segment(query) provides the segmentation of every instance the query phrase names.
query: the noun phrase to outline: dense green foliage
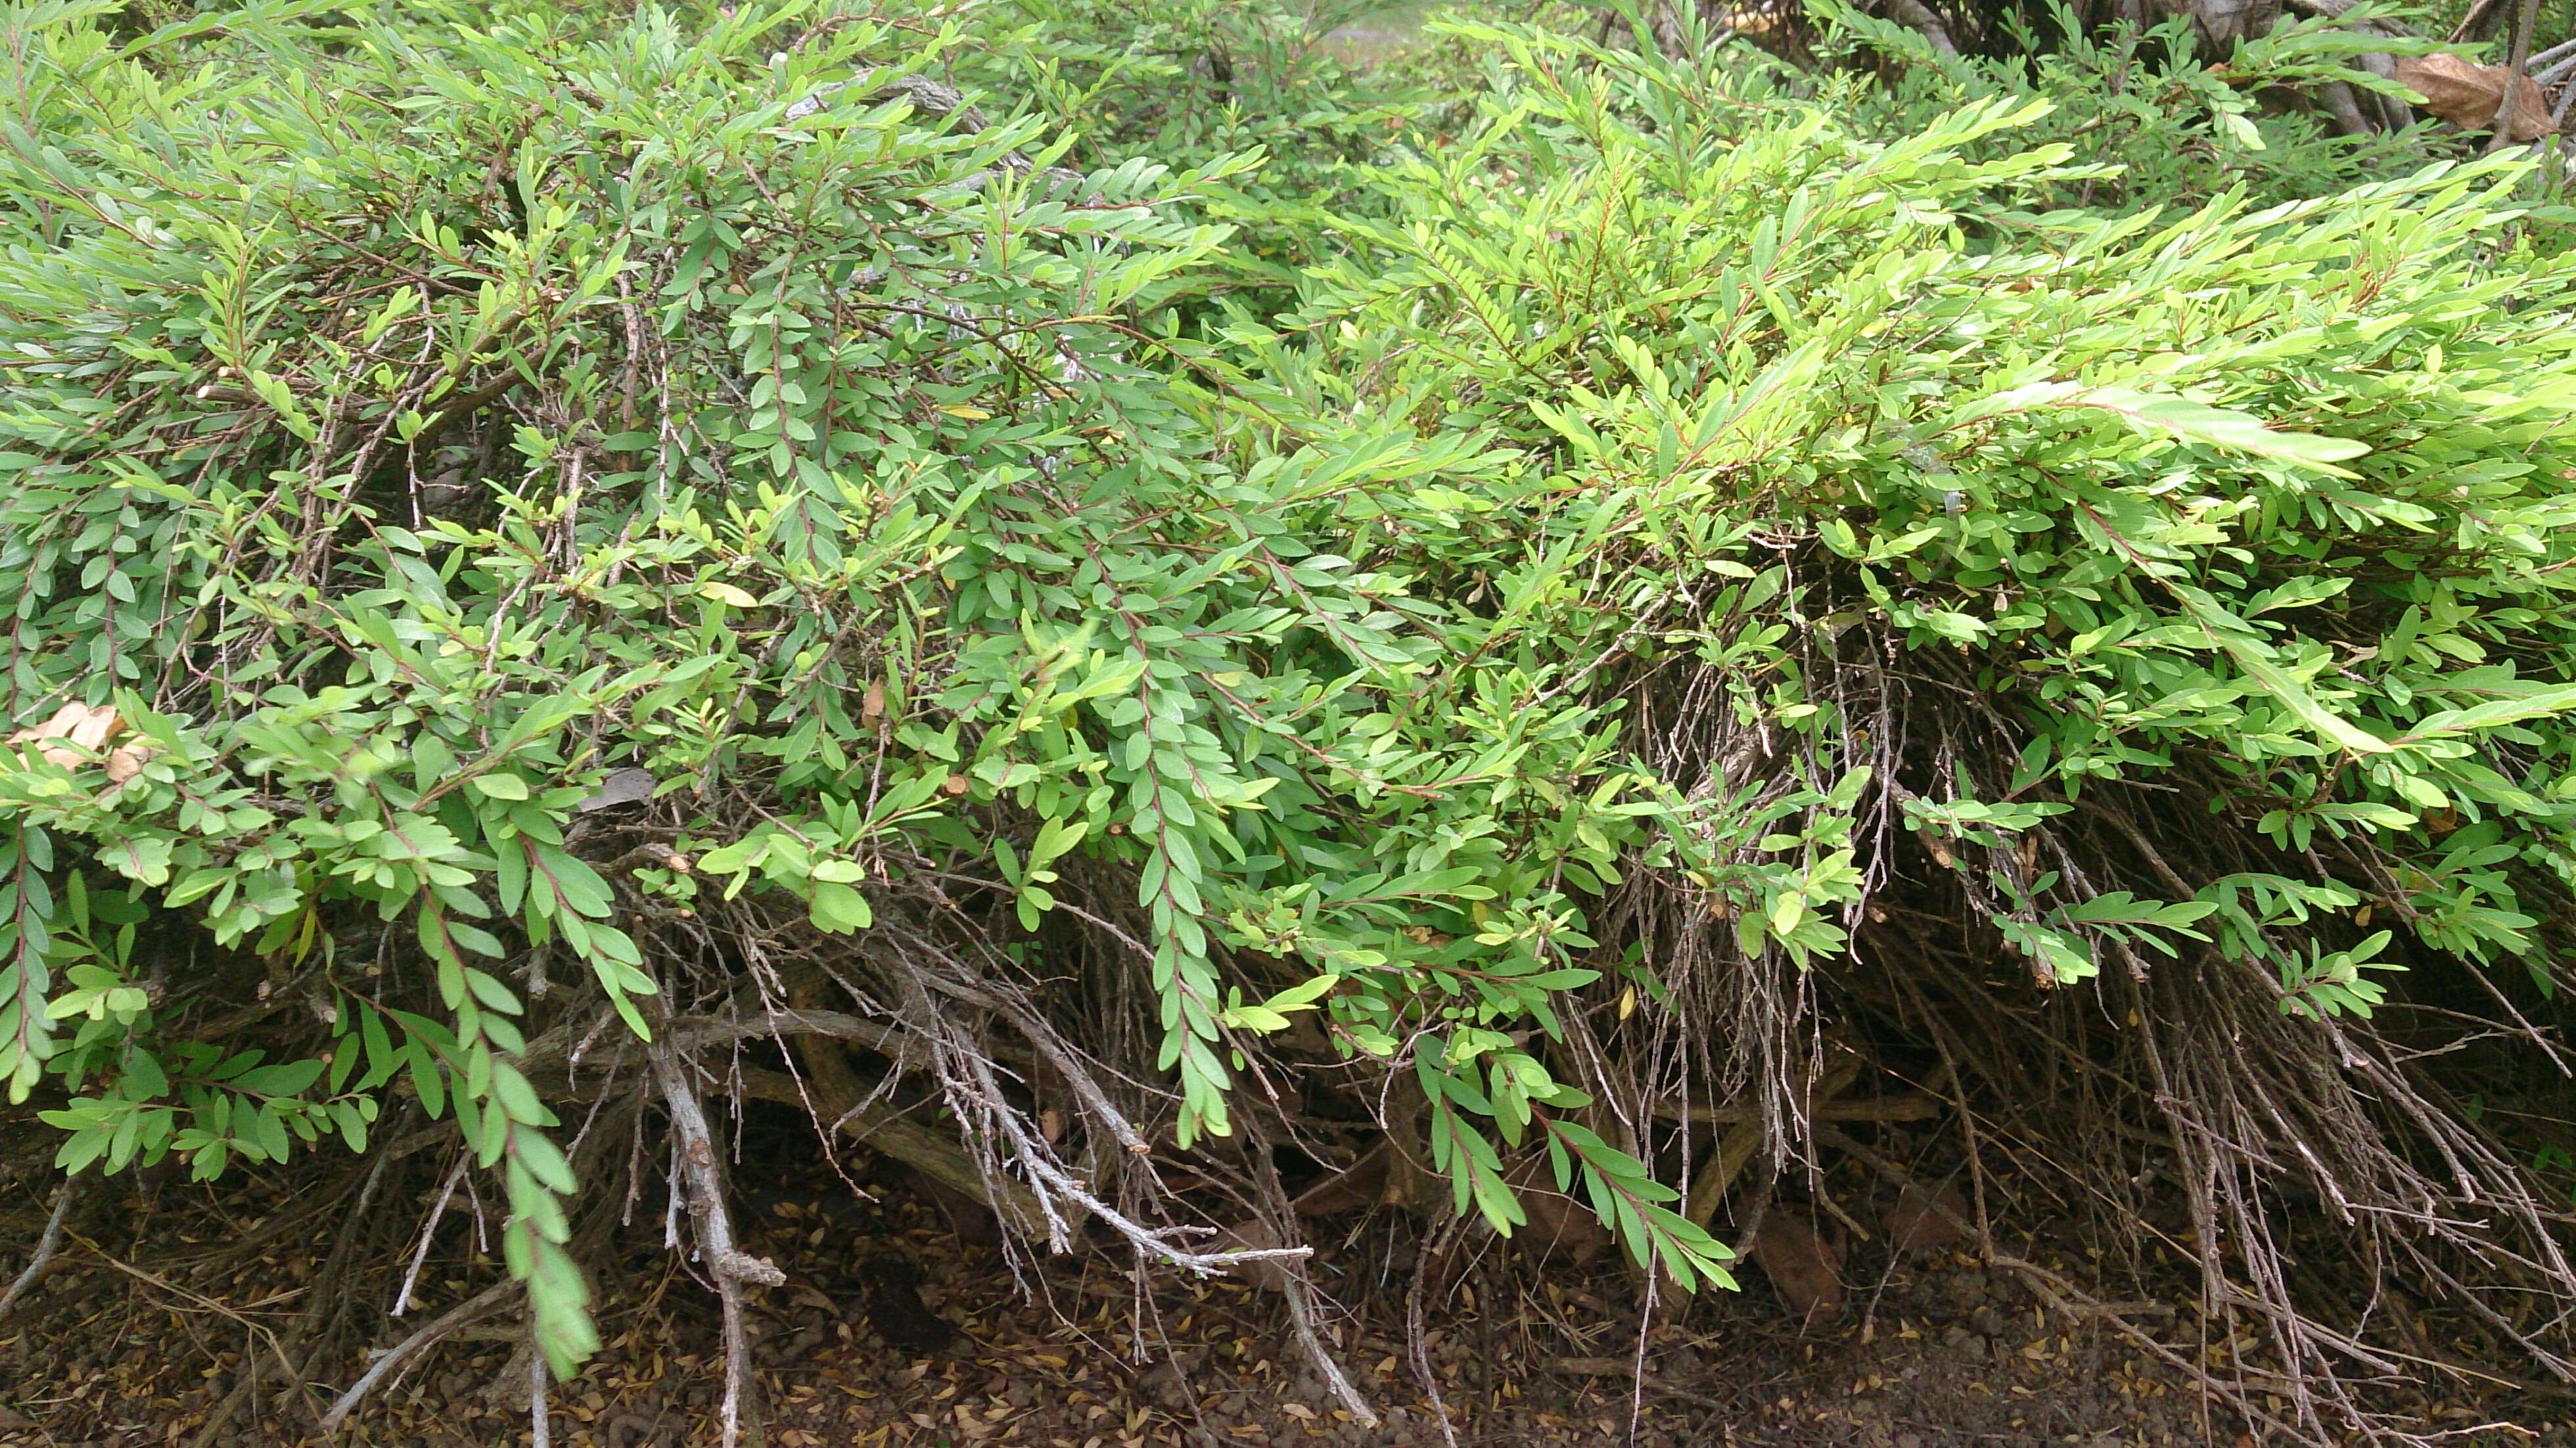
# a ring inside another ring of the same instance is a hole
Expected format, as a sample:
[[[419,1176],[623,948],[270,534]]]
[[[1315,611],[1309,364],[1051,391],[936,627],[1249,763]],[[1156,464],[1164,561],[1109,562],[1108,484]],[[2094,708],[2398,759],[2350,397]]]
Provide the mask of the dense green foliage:
[[[1210,188],[1202,205],[1211,220],[1245,223],[1219,262],[1230,274],[1214,286],[1277,285],[1310,254],[1329,214],[1365,204],[1364,178],[1402,139],[1427,90],[1395,66],[1364,75],[1327,37],[1336,25],[1371,14],[1367,0],[1336,0],[1290,8],[1263,0],[1159,0],[1142,5],[1111,0],[1016,0],[980,17],[944,69],[961,85],[1029,109],[1078,139],[1067,163],[1083,169],[1104,168],[1138,158],[1173,167],[1205,166],[1227,156],[1258,157],[1259,165]]]
[[[1679,62],[1517,26],[1455,28],[1484,66],[1460,134],[1358,171],[1390,111],[1339,106],[1313,175],[1366,191],[1338,207],[1261,190],[1238,146],[1304,126],[1118,103],[1078,148],[1029,115],[968,135],[858,86],[792,122],[787,108],[829,81],[946,65],[1061,116],[1192,73],[1106,36],[932,39],[805,1],[681,19],[291,22],[268,12],[119,46],[98,3],[8,9],[9,120],[0,158],[0,596],[16,599],[6,699],[12,728],[110,706],[131,735],[0,752],[0,1075],[62,1132],[61,1165],[109,1171],[175,1154],[205,1178],[336,1136],[361,1153],[390,1094],[452,1119],[509,1201],[508,1253],[560,1369],[592,1346],[566,1215],[582,1192],[524,1056],[541,1031],[644,1033],[776,954],[888,964],[933,942],[1029,974],[1086,937],[1142,1000],[1147,1132],[1180,1148],[1239,1129],[1302,1017],[1325,1023],[1305,1059],[1407,1076],[1458,1210],[1522,1221],[1504,1154],[1536,1143],[1636,1255],[1686,1285],[1723,1278],[1724,1248],[1677,1210],[1652,1136],[1615,1130],[1580,1017],[1657,1009],[1660,961],[1601,928],[1604,898],[1640,876],[1664,881],[1743,957],[1834,964],[1902,826],[2051,990],[2191,948],[2263,973],[2280,1008],[2325,1031],[2370,1015],[2389,966],[2548,974],[2542,935],[2576,881],[2576,617],[2564,595],[2576,446],[2576,269],[2516,239],[2517,159],[2442,166],[2267,210],[2198,177],[2151,183],[2190,212],[2062,210],[2105,168],[2049,134],[2046,99],[1983,91],[1900,135],[1870,130],[1856,98],[1728,51]],[[2022,842],[2170,775],[2219,844],[2164,872],[2039,868]],[[1701,732],[1784,741],[1680,771],[1629,722],[1640,688],[1677,671],[1710,681]],[[649,771],[660,836],[592,827],[617,769]],[[1228,298],[1248,256],[1298,289],[1284,312]],[[208,1036],[250,988],[297,1009]]]
[[[1140,160],[1051,197],[996,164],[1029,126],[949,141],[890,107],[839,106],[791,129],[784,107],[892,45],[882,28],[851,25],[765,68],[743,64],[785,17],[749,11],[696,37],[657,17],[598,42],[509,25],[424,48],[413,31],[355,29],[339,57],[254,76],[155,76],[85,25],[25,17],[33,127],[58,147],[13,168],[7,582],[22,599],[12,701],[113,703],[154,753],[123,783],[29,753],[10,767],[8,1074],[16,1100],[50,1074],[81,1095],[54,1112],[70,1167],[183,1154],[199,1176],[283,1155],[333,1125],[362,1149],[374,1099],[400,1071],[508,1182],[511,1251],[565,1364],[586,1347],[561,1200],[577,1188],[520,1068],[531,959],[560,946],[639,1034],[657,986],[632,921],[710,890],[791,893],[823,934],[870,927],[869,882],[970,873],[1010,892],[1034,925],[1062,856],[1079,849],[1127,872],[1180,1101],[1177,1140],[1227,1128],[1227,1034],[1260,1032],[1349,974],[1332,1007],[1348,1049],[1390,1056],[1429,1020],[1458,1019],[1422,1070],[1517,1133],[1569,1093],[1497,1031],[1594,976],[1562,959],[1582,939],[1558,876],[1587,879],[1642,836],[1601,721],[1581,706],[1462,715],[1415,742],[1385,708],[1439,649],[1399,587],[1313,545],[1355,501],[1480,467],[1467,442],[1342,433],[1328,450],[1229,450],[1133,318],[1222,240],[1174,205],[1236,162],[1176,176]],[[342,1047],[290,1061],[168,1038],[105,929],[149,905],[310,984]],[[608,769],[631,763],[693,797],[760,803],[692,823],[696,874],[642,870],[624,901],[566,830]],[[1714,1243],[1658,1205],[1640,1167],[1570,1121],[1548,1123],[1550,1145],[1685,1282],[1713,1270]],[[483,465],[434,445],[456,402],[530,391],[481,507],[442,502],[436,477]],[[1224,948],[1262,947],[1330,973],[1264,1008],[1219,970]],[[1439,1138],[1465,1193],[1510,1219],[1485,1136],[1462,1125]],[[1440,959],[1403,935],[1423,911],[1489,915]],[[347,911],[402,924],[345,959],[334,929]]]
[[[2439,166],[2322,201],[2255,210],[2232,198],[2180,217],[2022,213],[2011,243],[1969,244],[1956,217],[2065,185],[2070,147],[1994,143],[2046,114],[2045,102],[1988,101],[1893,143],[1850,135],[1821,107],[1787,119],[1766,77],[1700,72],[1503,29],[1481,30],[1498,55],[1485,128],[1443,161],[1390,182],[1409,208],[1343,265],[1318,270],[1282,373],[1318,396],[1367,378],[1360,405],[1424,432],[1495,431],[1526,451],[1512,493],[1415,503],[1395,546],[1440,596],[1490,574],[1493,609],[1452,620],[1454,654],[1545,673],[1678,648],[1722,672],[1736,716],[1816,739],[1817,791],[1886,748],[1842,749],[1869,721],[1809,685],[1843,633],[1951,654],[2020,735],[2018,757],[1964,758],[1899,801],[1916,827],[1985,841],[2077,807],[2087,783],[2204,766],[2224,785],[2208,805],[2297,859],[2321,838],[2368,840],[2392,873],[2380,879],[2233,875],[2161,905],[1958,865],[2014,945],[2069,985],[2097,970],[2096,946],[2148,944],[2207,919],[2225,949],[2280,972],[2286,996],[2332,1011],[2373,997],[2353,956],[2307,957],[2269,928],[2384,896],[2432,950],[2543,969],[2523,891],[2554,902],[2576,873],[2568,739],[2535,723],[2576,707],[2576,627],[2560,588],[2576,456],[2576,347],[2563,332],[2576,266],[2496,244],[2507,232],[2518,165]],[[1762,887],[1733,901],[1746,950],[1839,944],[1817,907],[1854,899],[1845,799],[1813,805],[1824,836],[1763,844]],[[1765,825],[1718,812],[1700,824],[1748,845]]]
[[[2422,132],[2336,136],[2324,114],[2281,104],[2281,98],[2329,81],[2405,96],[2403,89],[2352,65],[2363,52],[2411,54],[2435,48],[2428,43],[2353,29],[2377,12],[2363,5],[2339,20],[2284,18],[2267,33],[2238,47],[2220,64],[2204,64],[2193,47],[2194,20],[2181,14],[2151,32],[2088,33],[2066,6],[2051,6],[2056,46],[2025,44],[2001,59],[1942,56],[1917,32],[1829,0],[1807,9],[1827,23],[1822,40],[1837,58],[1876,61],[1892,73],[1889,85],[1854,89],[1840,104],[1863,134],[1897,135],[1940,113],[1978,102],[2015,98],[2049,103],[2049,136],[2071,146],[2070,161],[2095,169],[2035,193],[2047,205],[2109,210],[2207,202],[2233,190],[2269,203],[2327,195],[2421,165],[2426,147]],[[2017,128],[1970,144],[1969,155],[1999,156],[2028,143]]]

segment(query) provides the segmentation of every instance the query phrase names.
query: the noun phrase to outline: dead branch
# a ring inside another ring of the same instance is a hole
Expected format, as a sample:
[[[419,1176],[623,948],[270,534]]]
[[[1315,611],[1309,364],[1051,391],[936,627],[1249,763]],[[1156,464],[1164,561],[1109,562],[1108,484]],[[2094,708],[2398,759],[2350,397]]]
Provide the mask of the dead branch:
[[[735,1244],[716,1157],[704,1111],[678,1052],[666,1036],[647,1050],[651,1070],[673,1127],[677,1175],[682,1183],[701,1252],[720,1297],[725,1357],[725,1380],[720,1422],[722,1448],[734,1448],[739,1441],[742,1399],[750,1371],[741,1284],[783,1285],[784,1274],[767,1260],[743,1253]]]
[[[1943,19],[1923,0],[1886,0],[1889,17],[1924,35],[1936,51],[1945,56],[1957,58],[1960,52]]]
[[[69,1212],[84,1178],[76,1175],[66,1177],[57,1190],[51,1212],[27,1265],[0,1295],[0,1321],[5,1321],[13,1308],[47,1272],[59,1253]]]
[[[1819,1122],[1897,1123],[1933,1120],[1948,1108],[1941,1100],[1925,1094],[1906,1094],[1871,1100],[1819,1100],[1810,1111],[1809,1119]],[[1652,1110],[1659,1119],[1700,1123],[1742,1123],[1762,1120],[1762,1113],[1757,1106],[1738,1104],[1710,1106],[1657,1102]]]
[[[919,1124],[894,1104],[870,1104],[846,1065],[813,1052],[805,1058],[809,1088],[784,1072],[745,1067],[739,1072],[743,1091],[751,1097],[817,1111],[826,1126],[879,1153],[911,1167],[943,1186],[979,1201],[998,1214],[1033,1223],[1041,1218],[1035,1196],[1014,1182],[989,1183],[957,1145],[952,1134]]]
[[[377,1352],[369,1368],[337,1398],[320,1420],[319,1431],[326,1439],[337,1435],[349,1417],[387,1376],[392,1374],[422,1352],[495,1311],[512,1296],[517,1285],[506,1278],[491,1285],[420,1327],[393,1346]]]
[[[2540,0],[2523,0],[2516,16],[2506,65],[2503,92],[2488,125],[2493,133],[2486,150],[2492,153],[2513,144],[2514,126],[2510,123],[2521,97],[2521,87],[2529,83],[2526,77]]]

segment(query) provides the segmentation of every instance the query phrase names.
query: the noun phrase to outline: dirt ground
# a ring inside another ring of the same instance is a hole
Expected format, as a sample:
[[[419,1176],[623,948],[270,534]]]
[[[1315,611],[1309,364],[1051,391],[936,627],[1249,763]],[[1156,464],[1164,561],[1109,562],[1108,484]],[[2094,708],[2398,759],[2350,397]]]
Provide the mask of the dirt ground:
[[[745,1233],[789,1278],[752,1301],[762,1424],[784,1448],[854,1445],[1440,1444],[1444,1438],[1404,1336],[1414,1230],[1383,1211],[1337,1219],[1316,1272],[1340,1307],[1337,1353],[1383,1421],[1367,1428],[1336,1402],[1296,1348],[1276,1298],[1245,1282],[1160,1280],[1146,1297],[1106,1252],[1021,1264],[902,1181],[861,1181],[875,1199],[860,1202],[818,1162],[811,1176],[745,1206]],[[2134,1341],[2099,1320],[2054,1313],[2015,1276],[1981,1268],[1952,1241],[1898,1253],[1838,1230],[1838,1282],[1823,1295],[1739,1263],[1743,1288],[1641,1312],[1642,1282],[1612,1256],[1582,1266],[1491,1240],[1461,1248],[1426,1303],[1427,1356],[1459,1444],[1807,1445],[2249,1445],[2262,1440]],[[246,1355],[285,1355],[341,1216],[294,1189],[169,1187],[146,1202],[132,1186],[100,1188],[31,1306],[0,1327],[0,1445],[278,1445],[306,1442],[320,1410],[386,1346],[496,1279],[467,1201],[448,1212],[405,1319],[385,1316],[402,1264],[388,1263],[370,1304],[342,1324],[343,1347],[296,1391],[272,1373],[210,1430]],[[721,1339],[713,1296],[663,1247],[663,1204],[640,1200],[610,1245],[623,1270],[602,1283],[603,1353],[550,1396],[550,1443],[585,1448],[668,1448],[714,1442]],[[532,1443],[522,1332],[505,1313],[424,1353],[356,1414],[346,1441],[435,1447]],[[2417,1405],[2426,1429],[2499,1442],[2576,1443],[2543,1404],[2502,1397]],[[49,1201],[40,1172],[0,1176],[0,1274],[14,1276]],[[2121,1311],[2188,1361],[2223,1364],[2227,1345],[2201,1341],[2187,1302],[2131,1301]],[[434,1189],[385,1203],[385,1241],[414,1240]],[[120,1245],[180,1241],[185,1256],[131,1257]]]

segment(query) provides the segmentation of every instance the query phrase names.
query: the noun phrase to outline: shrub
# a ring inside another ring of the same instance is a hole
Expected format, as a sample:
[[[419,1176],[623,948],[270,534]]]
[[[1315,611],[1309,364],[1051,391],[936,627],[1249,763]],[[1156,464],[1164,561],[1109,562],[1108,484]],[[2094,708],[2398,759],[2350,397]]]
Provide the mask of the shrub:
[[[2086,167],[2041,99],[2003,95],[1873,138],[1772,70],[1680,62],[1505,26],[1456,27],[1493,56],[1482,118],[1451,151],[1389,175],[1390,205],[1274,329],[1238,328],[1280,389],[1389,430],[1493,436],[1522,459],[1492,482],[1373,498],[1357,563],[1447,602],[1431,713],[1452,697],[1504,712],[1580,699],[1613,718],[1663,837],[1585,904],[1584,927],[1669,997],[1681,1020],[1566,1012],[1605,1039],[1576,1057],[1623,1064],[1581,1084],[1637,1110],[1680,1089],[1748,1083],[1794,1120],[1818,1015],[1982,1085],[2025,1161],[2073,1163],[2067,1194],[2119,1204],[2147,1168],[2189,1185],[2215,1302],[2249,1303],[2303,1389],[2351,1340],[2296,1316],[2267,1211],[2289,1194],[2343,1205],[2367,1252],[2488,1319],[2496,1352],[2561,1364],[2564,1337],[2496,1318],[2481,1293],[2504,1282],[2562,1302],[2575,1287],[2527,1176],[2414,1052],[2493,1028],[2545,1059],[2571,917],[2576,622],[2563,589],[2576,452],[2575,264],[2514,240],[2520,160],[2437,166],[2321,199],[2263,208],[2231,194],[2188,214],[2038,212]],[[2392,1228],[2429,1202],[2452,1228]]]
[[[935,1084],[964,1152],[952,1165],[1026,1235],[1065,1247],[1087,1216],[1151,1262],[1229,1268],[1150,1167],[1176,1152],[1295,1241],[1267,1146],[1324,1122],[1434,1165],[1457,1212],[1512,1229],[1542,1154],[1646,1265],[1686,1286],[1725,1277],[1686,1097],[1749,1085],[1788,1151],[1823,1022],[1943,1065],[1997,1134],[2106,1198],[2157,1164],[2188,1185],[2220,1310],[2255,1303],[2313,1423],[2344,1336],[2285,1286],[2266,1213],[2295,1184],[2352,1210],[2377,1259],[2455,1288],[2576,1292],[2529,1182],[2382,1017],[2452,1040],[2549,1011],[2571,887],[2566,484],[2576,466],[2570,264],[2511,240],[2518,160],[2436,168],[2310,203],[2117,216],[2034,210],[2102,168],[2014,138],[2048,103],[2001,95],[1876,140],[1777,70],[1617,50],[1515,26],[1455,26],[1488,59],[1474,120],[1453,144],[1383,169],[1281,317],[1243,303],[1202,327],[1232,237],[1194,210],[1245,193],[1244,157],[1129,158],[1077,177],[1036,115],[982,127],[917,83],[958,46],[792,2],[705,20],[511,13],[460,29],[425,2],[403,23],[325,23],[260,9],[112,41],[95,5],[13,10],[0,281],[0,589],[16,599],[0,797],[0,1071],[81,1173],[174,1156],[207,1178],[321,1141],[381,1154],[387,1108],[443,1120],[509,1203],[506,1249],[557,1371],[591,1347],[579,1245],[618,1211],[601,1150],[658,1108],[682,1140],[702,1247],[727,1295],[765,1269],[729,1249],[691,1054],[747,1037],[867,1039]],[[2563,1329],[2497,1322],[2498,1350],[2561,1364]]]
[[[2343,136],[2301,98],[2334,83],[2406,97],[2404,89],[2355,65],[2364,54],[2423,54],[2435,45],[2361,28],[2375,15],[2367,7],[2337,19],[2282,17],[2261,37],[2236,42],[2223,63],[2204,63],[2196,51],[2196,20],[2183,13],[2146,32],[2123,24],[2092,32],[2064,5],[2048,9],[2052,44],[2023,30],[2014,36],[2013,53],[1998,57],[1943,56],[1918,32],[1829,0],[1807,7],[1822,28],[1820,45],[1832,60],[1876,63],[1889,83],[1859,90],[1841,101],[1855,128],[1872,135],[1901,136],[1938,114],[2005,98],[2048,101],[2051,132],[2071,146],[2071,162],[2104,170],[2073,175],[2038,194],[2050,205],[2108,211],[2206,203],[2236,192],[2265,204],[2324,196],[2422,165],[2436,145],[2426,130]],[[2017,128],[1969,145],[1968,154],[1987,159],[2022,144]]]
[[[1267,297],[1324,241],[1327,216],[1366,203],[1369,167],[1386,158],[1433,87],[1410,67],[1367,64],[1327,41],[1336,28],[1373,12],[1368,0],[1337,0],[1293,6],[1270,0],[1017,0],[985,13],[945,68],[959,83],[1005,105],[1035,113],[1074,140],[1068,157],[1076,166],[1106,168],[1137,159],[1178,168],[1203,166],[1230,155],[1260,161],[1208,190],[1201,204],[1210,218],[1239,228],[1210,287]]]
[[[1431,1151],[1490,1220],[1519,1219],[1492,1144],[1456,1107],[1542,1139],[1638,1253],[1689,1286],[1725,1256],[1633,1159],[1565,1113],[1584,1103],[1520,1043],[1590,971],[1572,895],[1646,835],[1607,717],[1578,702],[1417,714],[1414,682],[1439,662],[1432,604],[1332,549],[1353,500],[1497,466],[1468,441],[1325,429],[1315,444],[1249,435],[1201,384],[1225,364],[1155,329],[1165,299],[1195,288],[1226,233],[1175,214],[1246,167],[1229,156],[1178,172],[1139,157],[1080,179],[1048,171],[1034,118],[962,135],[911,112],[896,71],[933,62],[874,23],[795,28],[821,9],[748,6],[694,36],[660,12],[597,28],[530,11],[469,28],[348,24],[242,54],[232,36],[120,54],[85,9],[13,13],[19,146],[7,155],[0,340],[8,381],[0,581],[17,601],[0,781],[0,1078],[63,1133],[58,1164],[77,1173],[177,1157],[201,1180],[338,1136],[367,1152],[388,1098],[446,1117],[506,1194],[506,1250],[557,1372],[592,1347],[574,1230],[615,1213],[556,1130],[567,1102],[608,1112],[590,1152],[656,1090],[683,1131],[698,1113],[676,1054],[743,1012],[764,1024],[815,977],[917,1038],[995,1200],[1034,1190],[1024,1228],[1062,1245],[1089,1211],[1150,1256],[1203,1271],[1228,1264],[1156,1217],[1142,1154],[1240,1130],[1228,1092],[1292,1015],[1322,1007],[1335,1051],[1438,1083]],[[641,1091],[570,1074],[627,1035],[656,1043]],[[1025,1086],[1067,1103],[1069,1136],[1041,1133]],[[862,71],[871,79],[795,122],[790,105]]]

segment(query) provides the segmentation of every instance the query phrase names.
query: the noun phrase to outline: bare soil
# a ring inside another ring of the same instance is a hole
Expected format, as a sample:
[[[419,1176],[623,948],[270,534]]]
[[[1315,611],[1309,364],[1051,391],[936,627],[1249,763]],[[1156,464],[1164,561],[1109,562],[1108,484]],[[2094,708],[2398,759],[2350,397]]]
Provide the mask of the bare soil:
[[[862,1180],[863,1201],[819,1160],[743,1204],[744,1233],[789,1279],[753,1299],[762,1427],[777,1445],[1012,1444],[1136,1448],[1146,1444],[1439,1444],[1445,1440],[1403,1329],[1418,1229],[1387,1208],[1332,1220],[1316,1273],[1339,1305],[1337,1352],[1383,1421],[1367,1428],[1331,1397],[1288,1335],[1276,1298],[1245,1282],[1156,1280],[1145,1295],[1106,1252],[1013,1265],[981,1229],[900,1180]],[[2071,1319],[1948,1241],[1896,1253],[1881,1232],[1783,1200],[1778,1212],[1814,1215],[1834,1279],[1825,1299],[1739,1263],[1744,1290],[1644,1308],[1643,1282],[1616,1259],[1546,1260],[1531,1243],[1473,1242],[1432,1279],[1425,1352],[1458,1444],[1807,1445],[2249,1445],[2261,1440],[2183,1376],[2098,1315]],[[294,1445],[379,1350],[496,1279],[468,1202],[447,1214],[406,1317],[384,1315],[403,1263],[372,1273],[334,1348],[297,1387],[272,1370],[210,1430],[246,1359],[270,1362],[292,1341],[340,1222],[320,1173],[300,1188],[102,1185],[75,1222],[76,1238],[26,1309],[0,1328],[0,1445]],[[577,1378],[550,1391],[549,1440],[577,1448],[667,1448],[716,1442],[718,1327],[714,1298],[663,1245],[664,1203],[646,1198],[616,1232],[602,1286],[603,1353]],[[505,1313],[428,1351],[357,1414],[345,1442],[459,1446],[533,1442],[523,1330]],[[2424,1428],[2501,1442],[2576,1443],[2543,1401],[2504,1395],[2419,1404]],[[2229,1346],[2204,1341],[2182,1294],[2118,1304],[2122,1321],[2223,1374]],[[0,1179],[0,1275],[13,1276],[46,1213],[44,1173]],[[424,1169],[415,1192],[385,1200],[385,1241],[413,1242],[439,1183]],[[2080,1281],[2085,1262],[2048,1258],[2044,1233],[2029,1252]],[[140,1257],[136,1242],[180,1242],[183,1256]],[[1814,1271],[1769,1254],[1784,1277]]]

